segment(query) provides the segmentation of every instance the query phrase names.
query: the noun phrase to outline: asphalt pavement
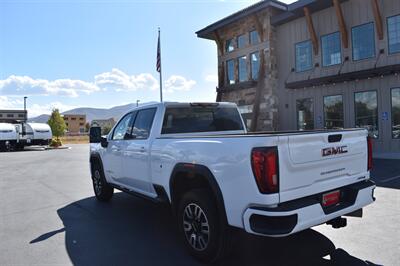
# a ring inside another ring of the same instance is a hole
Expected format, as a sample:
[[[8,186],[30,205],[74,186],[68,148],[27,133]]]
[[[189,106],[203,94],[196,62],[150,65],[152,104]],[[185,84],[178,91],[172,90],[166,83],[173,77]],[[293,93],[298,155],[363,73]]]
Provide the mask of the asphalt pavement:
[[[62,150],[52,150],[32,149],[20,152],[0,153],[0,265],[199,265],[185,251],[177,235],[173,219],[169,209],[123,193],[116,193],[110,203],[98,203],[93,196],[89,170],[88,156],[89,150],[88,145],[70,145],[72,149]],[[270,238],[250,236],[240,231],[235,233],[232,253],[221,265],[399,265],[400,257],[400,160],[374,160],[375,168],[373,176],[378,185],[375,194],[377,201],[365,209],[363,218],[348,218],[348,226],[337,230],[325,224],[285,238]]]

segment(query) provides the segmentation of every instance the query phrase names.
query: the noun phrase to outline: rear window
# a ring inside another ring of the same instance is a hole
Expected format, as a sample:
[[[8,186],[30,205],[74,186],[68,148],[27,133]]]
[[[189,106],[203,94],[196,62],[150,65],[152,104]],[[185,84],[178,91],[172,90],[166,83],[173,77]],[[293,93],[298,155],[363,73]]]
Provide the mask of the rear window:
[[[239,113],[236,108],[232,107],[204,106],[199,106],[197,107],[167,107],[164,117],[162,130],[162,134],[183,133],[209,132],[218,131],[222,131],[243,130],[242,120]]]

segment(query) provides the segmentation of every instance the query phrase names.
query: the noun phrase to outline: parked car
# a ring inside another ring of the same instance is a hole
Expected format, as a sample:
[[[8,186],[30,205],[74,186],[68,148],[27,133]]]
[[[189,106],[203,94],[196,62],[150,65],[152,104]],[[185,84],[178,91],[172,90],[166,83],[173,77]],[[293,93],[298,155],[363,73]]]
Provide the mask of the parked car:
[[[240,228],[251,234],[276,237],[286,236],[326,222],[336,228],[346,226],[345,215],[361,216],[363,208],[375,200],[373,194],[375,186],[370,179],[370,170],[372,166],[371,145],[365,129],[353,129],[328,131],[270,132],[248,133],[235,103],[158,103],[137,108],[123,116],[107,136],[101,136],[100,128],[91,128],[90,166],[95,196],[100,201],[109,201],[116,189],[154,201],[170,205],[177,221],[181,237],[190,253],[199,260],[208,262],[220,259],[227,253],[232,227]]]
[[[17,143],[17,134],[16,129],[14,125],[9,123],[0,123],[0,151],[8,151],[14,149]]]

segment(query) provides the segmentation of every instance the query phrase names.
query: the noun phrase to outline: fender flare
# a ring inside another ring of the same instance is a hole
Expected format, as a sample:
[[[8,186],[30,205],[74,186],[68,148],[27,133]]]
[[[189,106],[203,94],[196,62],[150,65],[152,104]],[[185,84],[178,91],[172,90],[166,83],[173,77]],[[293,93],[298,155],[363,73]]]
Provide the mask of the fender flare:
[[[208,167],[199,164],[183,163],[179,163],[175,165],[175,166],[171,174],[169,184],[171,203],[172,207],[174,204],[174,196],[173,198],[174,193],[173,189],[179,172],[187,173],[196,174],[203,176],[207,182],[211,190],[214,195],[216,200],[217,208],[218,212],[227,224],[227,219],[223,195],[217,182],[214,176]]]

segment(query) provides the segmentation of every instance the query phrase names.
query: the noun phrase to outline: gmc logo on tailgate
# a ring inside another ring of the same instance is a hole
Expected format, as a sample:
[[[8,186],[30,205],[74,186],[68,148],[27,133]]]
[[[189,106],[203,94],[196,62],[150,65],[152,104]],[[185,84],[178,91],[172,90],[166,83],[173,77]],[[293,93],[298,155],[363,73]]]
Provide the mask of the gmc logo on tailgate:
[[[340,146],[338,147],[331,147],[322,149],[322,155],[323,157],[328,156],[334,155],[347,153],[347,146]]]

